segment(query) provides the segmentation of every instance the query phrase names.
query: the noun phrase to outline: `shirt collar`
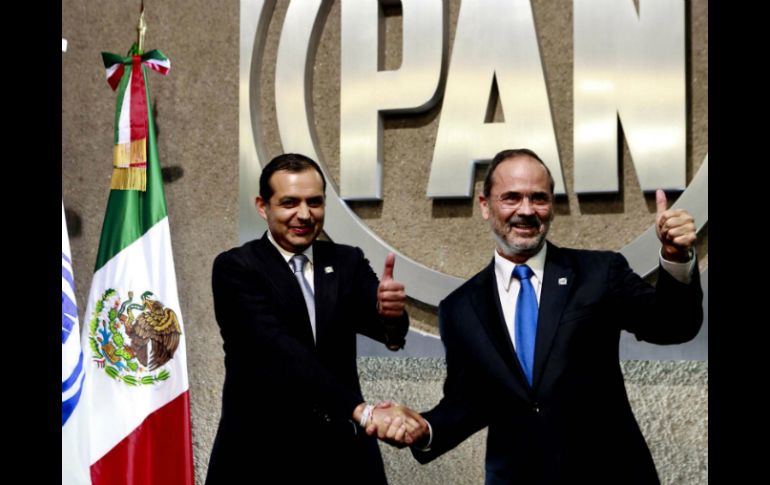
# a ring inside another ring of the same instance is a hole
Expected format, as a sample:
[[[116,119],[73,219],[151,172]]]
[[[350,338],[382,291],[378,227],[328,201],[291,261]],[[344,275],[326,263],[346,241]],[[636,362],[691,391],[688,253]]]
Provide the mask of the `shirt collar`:
[[[515,268],[516,264],[500,255],[496,249],[494,251],[494,260],[495,272],[499,287],[503,288],[507,292],[510,287],[513,269]],[[537,254],[527,260],[525,264],[531,268],[535,276],[540,283],[543,280],[544,268],[547,250],[547,242]]]
[[[308,247],[305,251],[298,253],[293,253],[288,251],[283,248],[277,243],[273,237],[272,233],[268,229],[267,233],[269,241],[270,241],[283,257],[287,264],[289,264],[289,260],[296,254],[303,254],[307,257],[312,269],[313,261],[313,251],[312,245]]]

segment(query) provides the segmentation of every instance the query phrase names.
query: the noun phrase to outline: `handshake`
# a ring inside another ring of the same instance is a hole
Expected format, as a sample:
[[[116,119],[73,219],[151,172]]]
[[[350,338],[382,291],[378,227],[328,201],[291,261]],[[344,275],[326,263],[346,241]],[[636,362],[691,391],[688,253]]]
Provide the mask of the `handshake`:
[[[429,442],[430,435],[428,423],[418,412],[406,407],[387,400],[374,405],[362,403],[354,410],[353,416],[369,436],[375,435],[382,441],[399,448],[414,445],[424,448]]]

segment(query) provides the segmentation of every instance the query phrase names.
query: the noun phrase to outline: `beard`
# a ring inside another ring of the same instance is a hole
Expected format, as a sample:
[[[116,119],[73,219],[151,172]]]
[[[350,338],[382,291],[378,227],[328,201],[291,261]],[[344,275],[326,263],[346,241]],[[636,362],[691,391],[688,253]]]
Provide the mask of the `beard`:
[[[534,215],[527,217],[512,215],[501,228],[496,221],[493,227],[493,234],[499,250],[501,254],[509,258],[518,257],[530,258],[539,252],[545,243],[546,236],[550,228],[550,224],[552,219],[552,214],[546,221],[541,221],[538,217]],[[514,230],[514,226],[531,228],[538,231],[533,237],[523,237],[515,235]]]

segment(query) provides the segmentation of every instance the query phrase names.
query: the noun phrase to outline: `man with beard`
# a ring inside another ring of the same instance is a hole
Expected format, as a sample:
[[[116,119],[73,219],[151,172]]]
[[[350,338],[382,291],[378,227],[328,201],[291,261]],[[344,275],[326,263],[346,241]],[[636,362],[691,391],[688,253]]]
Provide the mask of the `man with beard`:
[[[542,160],[529,149],[500,151],[490,164],[479,201],[483,218],[489,222],[497,245],[492,262],[439,304],[439,327],[446,351],[447,373],[443,399],[434,409],[423,414],[425,421],[411,450],[417,460],[426,464],[487,425],[486,484],[595,483],[651,484],[659,482],[653,460],[629,405],[619,361],[619,332],[626,329],[640,339],[657,344],[683,343],[695,337],[702,323],[701,291],[693,247],[696,237],[694,219],[684,210],[667,210],[665,193],[657,191],[656,229],[662,244],[657,286],[653,288],[634,273],[620,253],[561,248],[545,240],[553,218],[554,180]]]
[[[368,405],[362,397],[356,365],[356,332],[383,342],[391,350],[402,349],[408,329],[404,285],[393,279],[394,255],[388,255],[380,282],[360,249],[317,239],[323,227],[325,211],[325,179],[316,162],[300,154],[282,154],[272,160],[262,171],[256,209],[269,225],[263,237],[220,254],[214,262],[212,279],[215,314],[224,342],[226,372],[223,391],[221,419],[211,455],[206,484],[285,483],[351,483],[386,484],[385,472],[376,439],[366,434],[388,427],[377,436],[411,443],[406,429],[411,421],[400,406],[389,403],[376,406]]]

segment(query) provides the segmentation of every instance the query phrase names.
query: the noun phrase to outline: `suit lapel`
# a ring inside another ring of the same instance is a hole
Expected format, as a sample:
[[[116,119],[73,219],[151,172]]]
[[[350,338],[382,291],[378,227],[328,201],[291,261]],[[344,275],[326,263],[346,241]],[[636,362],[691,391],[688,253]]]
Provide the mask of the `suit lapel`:
[[[316,346],[324,345],[330,330],[330,323],[333,311],[337,303],[339,280],[339,268],[335,267],[337,262],[333,254],[333,246],[329,244],[317,243],[313,245],[315,301],[316,309]]]
[[[488,339],[496,352],[488,354],[488,360],[494,361],[497,356],[501,359],[497,367],[504,380],[508,382],[510,387],[523,399],[528,399],[528,393],[526,379],[514,351],[502,314],[497,288],[495,281],[494,258],[492,263],[484,270],[479,281],[471,295],[471,304],[484,332],[478,337]]]
[[[548,243],[545,267],[540,299],[536,343],[533,382],[533,387],[537,388],[542,377],[543,372],[550,353],[554,337],[557,331],[562,313],[565,307],[570,290],[573,283],[573,271],[558,247]]]
[[[300,326],[298,332],[304,340],[312,344],[313,340],[311,325],[301,288],[290,268],[280,253],[267,238],[267,232],[255,246],[255,252],[260,264],[264,266],[264,274],[274,290],[273,295],[277,300],[281,308],[288,317],[286,321]]]

